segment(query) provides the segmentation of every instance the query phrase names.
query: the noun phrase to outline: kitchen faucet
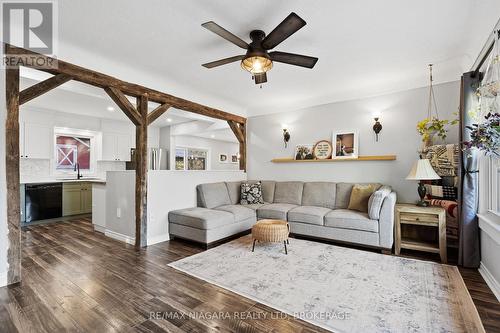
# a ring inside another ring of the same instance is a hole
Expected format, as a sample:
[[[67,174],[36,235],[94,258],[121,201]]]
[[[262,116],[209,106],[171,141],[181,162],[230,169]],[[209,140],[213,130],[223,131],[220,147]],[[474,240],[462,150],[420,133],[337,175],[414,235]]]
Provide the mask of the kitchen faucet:
[[[74,171],[77,172],[77,178],[79,181],[82,177],[81,173],[80,172],[80,167],[79,163],[76,163],[74,167]]]

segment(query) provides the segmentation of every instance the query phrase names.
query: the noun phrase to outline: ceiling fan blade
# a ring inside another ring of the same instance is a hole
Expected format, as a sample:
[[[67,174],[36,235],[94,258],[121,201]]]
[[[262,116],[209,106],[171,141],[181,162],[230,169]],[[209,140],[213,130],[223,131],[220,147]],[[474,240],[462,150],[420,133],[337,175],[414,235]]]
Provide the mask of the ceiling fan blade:
[[[255,84],[261,84],[267,82],[267,76],[265,72],[263,73],[254,74],[254,78]]]
[[[230,42],[244,49],[247,49],[249,45],[244,41],[240,38],[223,28],[216,23],[212,21],[208,21],[210,22],[203,23],[202,26],[208,30],[216,34]]]
[[[208,68],[212,68],[223,65],[227,64],[244,59],[245,55],[240,55],[231,57],[223,59],[203,64],[201,65],[204,67]]]
[[[270,33],[265,37],[262,43],[263,48],[268,50],[272,49],[278,45],[301,28],[306,25],[306,22],[295,13],[293,12],[288,16]]]
[[[290,64],[291,65],[299,66],[309,68],[313,68],[318,60],[319,58],[302,55],[283,52],[278,51],[274,51],[269,53],[270,56],[273,61]]]

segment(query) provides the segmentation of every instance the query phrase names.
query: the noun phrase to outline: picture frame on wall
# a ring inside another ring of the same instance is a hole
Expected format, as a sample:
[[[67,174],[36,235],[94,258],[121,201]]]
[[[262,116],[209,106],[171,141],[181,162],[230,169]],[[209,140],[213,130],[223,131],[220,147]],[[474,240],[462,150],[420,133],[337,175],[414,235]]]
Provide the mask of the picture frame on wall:
[[[294,159],[297,160],[310,160],[314,159],[313,153],[313,149],[314,145],[310,144],[298,144],[300,145],[296,145],[295,150]]]
[[[226,154],[219,154],[219,163],[228,163],[229,159],[228,161],[228,155]]]
[[[359,148],[359,130],[333,130],[332,143],[334,146],[334,152],[331,159],[353,159],[358,158],[359,154],[358,152]]]
[[[230,163],[236,164],[240,162],[239,161],[238,154],[231,154],[231,158]]]
[[[313,153],[314,159],[322,160],[325,159],[331,159],[333,152],[333,147],[330,141],[326,140],[321,140],[316,143],[313,148]]]

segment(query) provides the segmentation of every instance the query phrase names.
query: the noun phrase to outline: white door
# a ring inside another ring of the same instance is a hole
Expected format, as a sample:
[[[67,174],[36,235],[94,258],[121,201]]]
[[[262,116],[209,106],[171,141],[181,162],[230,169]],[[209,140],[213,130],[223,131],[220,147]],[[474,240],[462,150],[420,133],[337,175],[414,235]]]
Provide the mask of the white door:
[[[51,159],[51,148],[53,141],[53,129],[49,126],[25,122],[24,127],[24,158],[45,159]]]

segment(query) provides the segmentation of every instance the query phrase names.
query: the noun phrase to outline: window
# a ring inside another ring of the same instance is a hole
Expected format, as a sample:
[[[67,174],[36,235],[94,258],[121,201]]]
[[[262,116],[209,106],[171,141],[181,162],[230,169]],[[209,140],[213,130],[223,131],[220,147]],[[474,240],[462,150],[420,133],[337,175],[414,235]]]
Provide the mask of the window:
[[[191,148],[177,147],[175,151],[175,170],[208,170],[208,150],[200,148]]]
[[[481,156],[479,160],[480,180],[480,213],[492,213],[500,217],[500,158],[491,156]]]
[[[95,149],[95,137],[99,134],[91,131],[84,130],[61,128],[56,127],[54,131],[55,135],[54,140],[54,164],[53,171],[57,174],[73,173],[78,163],[81,173],[88,174],[94,173],[96,162]]]

